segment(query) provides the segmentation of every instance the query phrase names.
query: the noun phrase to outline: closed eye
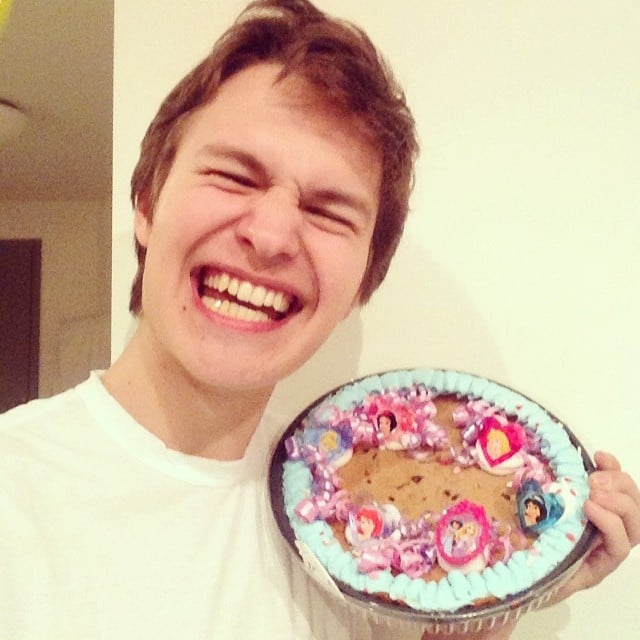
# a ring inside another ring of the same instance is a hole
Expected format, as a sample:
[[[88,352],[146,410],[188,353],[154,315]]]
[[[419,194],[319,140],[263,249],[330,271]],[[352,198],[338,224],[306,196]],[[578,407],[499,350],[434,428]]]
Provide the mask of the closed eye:
[[[306,206],[304,209],[306,213],[310,215],[314,225],[331,233],[338,233],[353,232],[357,231],[357,227],[354,221],[350,219],[347,215],[341,214],[327,208],[316,206]]]
[[[314,188],[302,197],[301,205],[304,211],[308,213],[315,225],[329,232],[345,235],[353,234],[358,235],[367,231],[375,219],[375,211],[373,211],[373,202],[369,202],[370,199],[348,190],[324,187],[326,188]]]
[[[207,184],[226,191],[237,192],[255,188],[256,184],[251,178],[243,174],[216,169],[207,169],[201,172],[207,179]]]

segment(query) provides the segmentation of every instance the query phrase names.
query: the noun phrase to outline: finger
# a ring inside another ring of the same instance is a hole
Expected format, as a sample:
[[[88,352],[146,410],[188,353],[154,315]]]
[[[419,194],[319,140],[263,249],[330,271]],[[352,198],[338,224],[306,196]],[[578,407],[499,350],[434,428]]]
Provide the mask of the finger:
[[[618,515],[623,520],[631,545],[640,544],[640,489],[629,474],[619,470],[600,470],[592,473],[589,479],[591,490],[590,496],[596,503]],[[617,460],[608,454],[603,454],[598,462],[609,469],[619,466]]]
[[[601,451],[595,452],[594,459],[595,463],[598,470],[620,471],[622,467],[620,463],[614,455],[607,452]]]
[[[630,546],[634,546],[640,542],[640,506],[635,498],[627,493],[620,491],[610,491],[599,489],[593,489],[590,494],[590,499],[601,507],[621,518]],[[603,531],[605,535],[608,533]]]
[[[554,594],[546,606],[551,606],[565,599],[578,591],[590,588],[598,584],[622,562],[623,551],[619,557],[611,556],[604,545],[603,536],[598,533],[575,573],[561,585],[560,589]],[[585,502],[586,511],[591,512],[594,519],[598,521],[598,516],[593,512],[598,509],[598,505],[589,505]]]
[[[616,568],[630,553],[631,545],[624,522],[618,515],[602,506],[590,498],[584,505],[584,511],[589,519],[601,532],[601,544],[594,549],[587,557],[585,563],[590,570],[592,582],[589,586],[596,584]]]
[[[613,492],[624,493],[630,497],[640,509],[640,489],[630,475],[622,471],[617,471],[604,470],[593,472],[589,478],[589,483],[592,489]]]

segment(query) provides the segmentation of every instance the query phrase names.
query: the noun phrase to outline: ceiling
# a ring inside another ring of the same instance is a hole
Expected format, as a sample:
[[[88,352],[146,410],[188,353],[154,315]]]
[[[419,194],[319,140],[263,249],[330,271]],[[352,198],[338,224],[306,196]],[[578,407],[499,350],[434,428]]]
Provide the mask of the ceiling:
[[[21,107],[28,114],[27,125],[20,135],[0,148],[0,200],[77,200],[111,199],[113,47],[113,0],[13,0],[11,12],[0,39],[0,97]]]

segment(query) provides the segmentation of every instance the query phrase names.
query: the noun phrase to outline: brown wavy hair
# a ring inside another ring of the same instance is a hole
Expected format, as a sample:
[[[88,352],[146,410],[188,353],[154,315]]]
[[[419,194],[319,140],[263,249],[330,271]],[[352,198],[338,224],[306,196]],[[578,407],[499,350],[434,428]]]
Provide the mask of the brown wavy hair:
[[[418,146],[414,121],[402,91],[382,57],[363,31],[349,22],[327,16],[306,0],[257,0],[249,4],[231,27],[215,44],[208,56],[179,82],[164,100],[143,138],[140,155],[131,179],[131,197],[134,207],[140,206],[145,215],[152,216],[157,199],[170,171],[187,118],[195,111],[213,100],[222,83],[237,72],[257,63],[277,63],[282,65],[280,79],[294,74],[315,85],[326,102],[351,115],[382,154],[382,174],[379,209],[369,252],[368,262],[360,289],[360,301],[363,305],[383,280],[400,239],[408,211],[408,203],[414,180],[414,167]],[[132,285],[129,308],[136,316],[141,310],[142,281],[146,251],[136,239],[138,269]]]

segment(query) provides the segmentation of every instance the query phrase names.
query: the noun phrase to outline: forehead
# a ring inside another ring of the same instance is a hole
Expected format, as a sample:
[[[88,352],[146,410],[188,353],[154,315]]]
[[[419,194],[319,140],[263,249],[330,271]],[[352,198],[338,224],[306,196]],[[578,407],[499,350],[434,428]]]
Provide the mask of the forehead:
[[[379,146],[373,134],[367,127],[363,116],[347,109],[344,100],[329,98],[327,90],[320,88],[298,73],[283,74],[283,66],[278,63],[256,63],[237,72],[225,80],[211,98],[198,109],[190,120],[197,119],[197,114],[204,110],[215,114],[218,119],[228,119],[236,121],[244,117],[246,129],[251,129],[255,123],[256,109],[264,113],[267,108],[271,109],[270,113],[279,110],[283,118],[290,118],[325,137],[348,137],[362,149],[366,149],[371,155],[380,156]],[[187,120],[186,130],[192,125]]]
[[[281,65],[261,63],[239,71],[224,82],[211,100],[194,112],[184,124],[177,147],[174,163],[183,166],[193,159],[196,163],[216,157],[230,159],[273,180],[280,178],[293,183],[301,190],[318,189],[333,193],[338,189],[344,200],[361,202],[369,217],[377,217],[382,176],[382,154],[356,123],[354,117],[327,100],[304,79],[294,74],[280,78]]]

